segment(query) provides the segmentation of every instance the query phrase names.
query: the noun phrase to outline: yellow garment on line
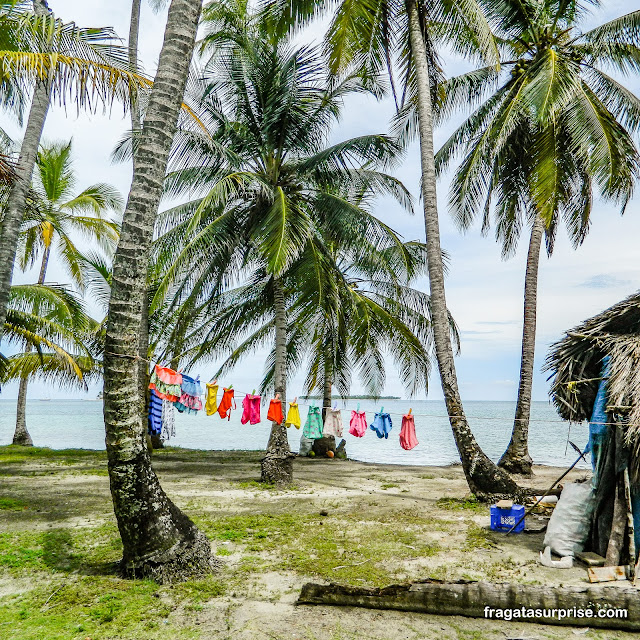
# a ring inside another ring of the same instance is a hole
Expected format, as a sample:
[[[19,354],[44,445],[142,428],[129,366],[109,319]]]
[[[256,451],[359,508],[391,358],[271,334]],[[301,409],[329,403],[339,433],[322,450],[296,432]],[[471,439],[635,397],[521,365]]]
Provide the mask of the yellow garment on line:
[[[298,404],[293,402],[289,403],[289,408],[286,419],[285,423],[288,428],[291,425],[295,426],[299,430],[301,426],[301,422]]]
[[[206,415],[210,416],[216,413],[218,408],[218,404],[217,397],[219,385],[217,384],[212,384],[206,383],[207,392],[207,396],[205,404]]]

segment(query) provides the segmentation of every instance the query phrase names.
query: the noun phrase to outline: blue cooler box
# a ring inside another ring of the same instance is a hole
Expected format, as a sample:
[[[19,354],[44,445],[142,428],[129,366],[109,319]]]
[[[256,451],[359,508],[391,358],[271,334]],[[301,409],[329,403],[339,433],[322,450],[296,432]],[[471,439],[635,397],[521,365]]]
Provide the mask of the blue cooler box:
[[[522,532],[525,527],[525,521],[523,517],[526,508],[522,505],[513,505],[513,507],[508,509],[500,509],[495,505],[490,506],[491,529],[497,531],[509,531],[521,518],[522,520],[514,530],[514,532]]]

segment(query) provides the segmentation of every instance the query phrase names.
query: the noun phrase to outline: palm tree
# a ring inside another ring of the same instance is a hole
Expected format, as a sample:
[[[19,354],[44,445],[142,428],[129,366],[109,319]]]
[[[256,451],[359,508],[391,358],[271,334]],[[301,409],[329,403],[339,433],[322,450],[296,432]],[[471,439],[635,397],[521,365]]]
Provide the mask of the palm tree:
[[[148,403],[149,365],[147,361],[149,354],[148,348],[149,338],[148,313],[148,300],[145,298],[145,307],[143,311],[143,318],[139,340],[140,348],[139,374],[140,388],[140,404],[145,412]],[[138,47],[140,26],[141,0],[132,0],[128,46],[128,56],[130,68],[133,72],[139,68],[138,55]],[[136,136],[140,134],[142,123],[142,114],[138,100],[138,93],[133,87],[130,96],[130,111],[132,127],[132,136]],[[166,5],[166,0],[149,0],[154,11],[158,11]],[[152,448],[163,448],[162,441],[158,435],[151,435]],[[132,162],[135,171],[135,156],[132,156]]]
[[[364,89],[358,77],[349,77],[335,86],[329,82],[318,51],[308,48],[292,49],[286,39],[270,37],[265,24],[257,17],[246,38],[241,38],[209,63],[207,82],[197,116],[209,126],[209,136],[198,130],[183,129],[173,154],[173,170],[166,179],[167,194],[176,196],[197,191],[206,195],[162,214],[158,227],[163,236],[157,246],[160,257],[154,269],[165,274],[159,286],[152,309],[163,305],[169,292],[175,301],[166,309],[170,315],[179,307],[197,309],[204,299],[216,299],[226,285],[259,275],[271,298],[275,341],[274,388],[286,400],[287,309],[295,292],[285,274],[307,249],[317,265],[315,282],[330,261],[322,239],[323,226],[341,238],[347,236],[366,213],[340,194],[372,189],[393,195],[408,206],[408,194],[397,180],[377,170],[398,156],[398,146],[387,136],[369,135],[326,146],[332,122],[338,117],[342,98],[349,92]],[[291,481],[291,457],[284,425],[274,423],[262,467],[263,481],[281,483]],[[375,229],[373,238],[382,238],[380,229]],[[347,218],[354,226],[348,229]]]
[[[462,54],[482,55],[493,63],[498,61],[497,48],[488,22],[478,2],[470,0],[458,3],[378,0],[371,2],[343,0],[333,18],[327,40],[333,71],[338,72],[350,67],[365,69],[367,74],[376,75],[386,68],[391,78],[397,105],[402,114],[407,116],[407,134],[417,134],[420,144],[422,178],[421,182],[424,211],[433,336],[441,383],[450,422],[467,481],[471,491],[481,497],[490,494],[516,494],[519,490],[515,482],[486,456],[477,443],[465,417],[457,381],[446,300],[436,192],[433,137],[433,96],[440,74],[435,46],[446,43]],[[334,6],[331,2],[275,0],[269,7],[274,23],[284,29],[290,28],[292,22],[312,19],[320,11]],[[396,91],[395,72],[398,61],[402,78],[401,91]]]
[[[0,352],[0,380],[5,383],[15,380],[40,379],[52,382],[57,385],[86,387],[86,380],[99,372],[99,364],[93,352],[93,342],[97,324],[87,315],[82,302],[72,293],[63,287],[39,284],[33,285],[17,285],[12,288],[4,330],[5,340],[8,346],[15,344],[22,348],[22,352],[5,358]],[[12,444],[31,446],[32,442],[28,432],[19,430],[24,423],[18,422]],[[24,415],[24,395],[18,401],[18,413]]]
[[[371,395],[379,395],[384,385],[386,364],[385,353],[393,355],[402,380],[410,394],[428,390],[432,339],[428,296],[410,287],[410,282],[425,270],[424,256],[425,248],[420,242],[401,243],[392,231],[388,233],[388,248],[381,249],[369,243],[366,234],[354,233],[358,246],[337,248],[334,244],[320,284],[313,275],[317,263],[311,250],[306,250],[301,258],[286,274],[287,290],[296,292],[287,307],[288,317],[287,369],[291,374],[308,361],[306,392],[323,392],[325,407],[330,405],[334,384],[342,395],[348,395],[354,373],[358,373],[362,383]],[[202,359],[213,359],[228,351],[230,356],[221,364],[216,377],[235,366],[243,357],[264,344],[273,344],[274,325],[272,293],[267,275],[261,272],[244,285],[220,293],[214,312],[210,312],[206,305],[185,323],[190,329],[179,346],[183,358],[190,365]],[[273,390],[275,354],[273,349],[267,361],[267,372],[260,386],[263,393]],[[451,328],[456,343],[459,339],[452,319]]]
[[[18,252],[18,264],[23,271],[29,268],[40,258],[40,268],[37,284],[44,285],[52,250],[79,292],[84,290],[84,254],[87,249],[78,247],[77,240],[85,242],[96,242],[107,255],[112,255],[118,236],[118,225],[104,217],[108,211],[121,211],[124,204],[119,193],[109,185],[101,183],[93,185],[75,195],[76,179],[72,164],[72,141],[42,147],[37,158],[33,189],[36,200],[36,213],[27,216],[21,232],[21,240]],[[25,376],[20,381],[16,427],[13,444],[32,444],[26,424],[26,402],[29,377]]]
[[[11,283],[20,229],[42,132],[51,100],[55,98],[64,104],[71,100],[80,107],[94,108],[99,101],[107,105],[115,98],[123,100],[129,97],[129,86],[148,87],[151,82],[129,70],[126,48],[116,44],[116,35],[109,29],[80,29],[74,23],[66,24],[52,16],[45,0],[33,0],[33,13],[29,11],[27,2],[13,0],[0,3],[1,62],[0,85],[0,104],[6,107],[19,107],[25,94],[33,86],[32,101],[15,171],[16,179],[10,189],[0,229],[0,338],[2,330]]]
[[[586,0],[559,3],[548,1],[537,3],[510,0],[494,6],[487,2],[487,10],[504,53],[503,72],[488,66],[450,80],[443,88],[443,111],[471,104],[478,107],[437,153],[437,167],[442,172],[457,154],[465,155],[453,181],[450,196],[452,212],[461,229],[467,229],[483,211],[483,231],[489,228],[492,203],[496,222],[496,233],[505,257],[513,252],[523,226],[531,228],[525,280],[522,355],[518,399],[511,441],[499,464],[512,472],[531,474],[531,461],[528,451],[528,434],[535,347],[538,265],[542,240],[546,233],[548,253],[552,252],[555,232],[563,219],[574,247],[581,245],[588,231],[595,192],[604,198],[619,203],[623,213],[640,171],[640,157],[632,136],[640,126],[640,99],[604,71],[609,68],[625,74],[638,71],[640,52],[640,10],[583,33],[578,29],[589,4]]]
[[[202,0],[172,0],[157,72],[136,154],[136,166],[114,261],[104,355],[104,410],[109,471],[114,509],[123,544],[122,571],[129,576],[153,578],[163,583],[211,571],[214,562],[209,542],[190,520],[166,496],[152,467],[144,435],[145,430],[139,405],[139,344],[145,295],[147,290],[147,272],[154,227],[169,155],[176,128],[194,47]]]

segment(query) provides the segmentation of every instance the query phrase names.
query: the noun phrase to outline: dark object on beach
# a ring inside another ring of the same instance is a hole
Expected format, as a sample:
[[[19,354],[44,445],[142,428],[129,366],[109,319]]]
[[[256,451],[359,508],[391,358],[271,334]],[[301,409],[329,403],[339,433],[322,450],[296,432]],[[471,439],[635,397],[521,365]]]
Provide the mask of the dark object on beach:
[[[329,450],[335,454],[336,450],[336,444],[334,435],[315,439],[313,443],[312,448],[316,456],[325,457]]]
[[[435,580],[426,580],[421,582],[377,588],[352,587],[335,584],[324,585],[308,583],[303,586],[297,604],[310,604],[358,607],[417,612],[440,615],[457,615],[476,618],[505,620],[495,617],[495,610],[578,609],[595,611],[593,617],[568,617],[561,619],[557,617],[514,617],[510,620],[515,623],[529,622],[541,624],[640,631],[640,601],[634,588],[626,588],[581,586],[577,587],[558,587],[518,584],[498,584],[483,582],[462,581],[449,583]],[[598,617],[596,612],[602,609],[613,609],[626,608],[628,612],[627,617]],[[494,610],[494,616],[488,616],[487,610]]]

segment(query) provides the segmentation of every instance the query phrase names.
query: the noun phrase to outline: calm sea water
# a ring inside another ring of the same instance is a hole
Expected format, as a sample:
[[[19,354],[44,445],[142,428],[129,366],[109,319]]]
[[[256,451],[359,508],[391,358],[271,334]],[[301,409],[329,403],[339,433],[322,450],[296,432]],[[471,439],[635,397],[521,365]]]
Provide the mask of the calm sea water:
[[[388,440],[380,439],[371,430],[362,438],[351,437],[347,428],[351,410],[359,401],[349,401],[342,407],[349,458],[369,462],[417,465],[447,465],[459,461],[443,402],[384,400],[384,410],[392,415],[393,428]],[[101,402],[81,400],[31,400],[26,407],[28,428],[36,445],[57,449],[70,448],[104,449],[104,431]],[[220,419],[217,414],[209,418],[202,412],[194,417],[176,413],[176,436],[168,444],[180,447],[209,450],[257,450],[265,448],[271,425],[265,421],[266,409],[262,407],[263,422],[254,426],[241,424],[239,408],[233,413],[230,421]],[[576,454],[567,443],[568,437],[582,449],[587,444],[589,427],[585,424],[571,426],[560,419],[552,406],[545,402],[533,402],[530,430],[530,452],[536,464],[567,466],[575,460]],[[466,402],[465,410],[479,444],[492,459],[497,460],[508,445],[515,406],[513,402]],[[402,450],[398,440],[402,415],[412,406],[419,445],[411,451]],[[15,400],[0,400],[0,444],[10,444],[15,424]],[[361,400],[359,406],[367,412],[367,422],[371,421],[380,404]],[[292,427],[288,431],[292,450],[297,451],[301,432]],[[301,418],[305,420],[308,407],[300,403]]]

